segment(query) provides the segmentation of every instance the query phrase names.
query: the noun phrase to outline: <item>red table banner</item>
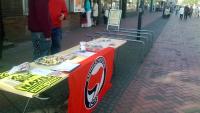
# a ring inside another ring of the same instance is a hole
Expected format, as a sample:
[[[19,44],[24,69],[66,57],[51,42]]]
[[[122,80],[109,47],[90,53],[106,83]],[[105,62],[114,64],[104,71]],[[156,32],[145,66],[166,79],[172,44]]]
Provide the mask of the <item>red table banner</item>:
[[[70,74],[68,79],[69,85],[69,92],[68,109],[68,113],[91,113],[95,109],[97,105],[102,99],[105,94],[111,87],[111,79],[113,71],[114,53],[114,49],[109,47],[102,50],[98,52],[94,55],[81,62],[79,67],[71,73]]]

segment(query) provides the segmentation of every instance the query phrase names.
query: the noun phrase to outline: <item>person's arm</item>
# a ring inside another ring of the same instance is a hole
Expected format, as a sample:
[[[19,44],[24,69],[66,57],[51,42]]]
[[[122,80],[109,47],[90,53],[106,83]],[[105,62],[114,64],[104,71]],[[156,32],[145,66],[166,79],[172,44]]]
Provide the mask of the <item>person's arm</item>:
[[[60,20],[62,20],[66,19],[67,15],[68,17],[68,12],[66,4],[64,0],[62,0],[62,4],[61,8],[62,6],[61,10],[62,8],[61,13]]]

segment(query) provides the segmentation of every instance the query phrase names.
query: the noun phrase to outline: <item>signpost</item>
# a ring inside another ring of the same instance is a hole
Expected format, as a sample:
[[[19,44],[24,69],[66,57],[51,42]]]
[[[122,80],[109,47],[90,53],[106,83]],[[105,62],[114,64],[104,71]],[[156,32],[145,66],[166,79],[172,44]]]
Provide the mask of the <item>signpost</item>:
[[[140,0],[140,4],[139,8],[138,12],[139,10],[138,20],[138,24],[137,29],[139,30],[137,34],[139,37],[140,36],[140,32],[142,23],[142,16],[144,9],[144,0]],[[138,36],[137,40],[141,40],[140,39]]]
[[[121,18],[122,10],[116,9],[111,9],[109,13],[108,22],[107,26],[107,30],[109,30],[109,27],[117,27],[117,31],[118,29],[119,31]]]

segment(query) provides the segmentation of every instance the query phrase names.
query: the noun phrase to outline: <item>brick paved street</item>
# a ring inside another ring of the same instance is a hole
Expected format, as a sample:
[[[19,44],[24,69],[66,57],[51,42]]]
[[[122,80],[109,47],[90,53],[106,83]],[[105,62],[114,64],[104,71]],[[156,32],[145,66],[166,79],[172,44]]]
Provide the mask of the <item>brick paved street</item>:
[[[144,62],[140,68],[137,74],[137,78],[133,80],[125,91],[116,105],[112,113],[200,113],[200,57],[200,31],[199,33],[200,25],[200,19],[190,19],[186,21],[180,21],[176,16],[172,16],[162,32],[155,43],[153,48],[146,58]]]

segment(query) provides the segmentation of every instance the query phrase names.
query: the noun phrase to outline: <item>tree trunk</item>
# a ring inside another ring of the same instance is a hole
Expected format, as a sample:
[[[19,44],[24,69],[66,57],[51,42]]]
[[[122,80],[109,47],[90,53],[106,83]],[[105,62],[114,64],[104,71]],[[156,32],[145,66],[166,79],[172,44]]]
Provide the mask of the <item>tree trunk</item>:
[[[122,18],[125,18],[126,16],[127,4],[127,0],[122,0]]]

